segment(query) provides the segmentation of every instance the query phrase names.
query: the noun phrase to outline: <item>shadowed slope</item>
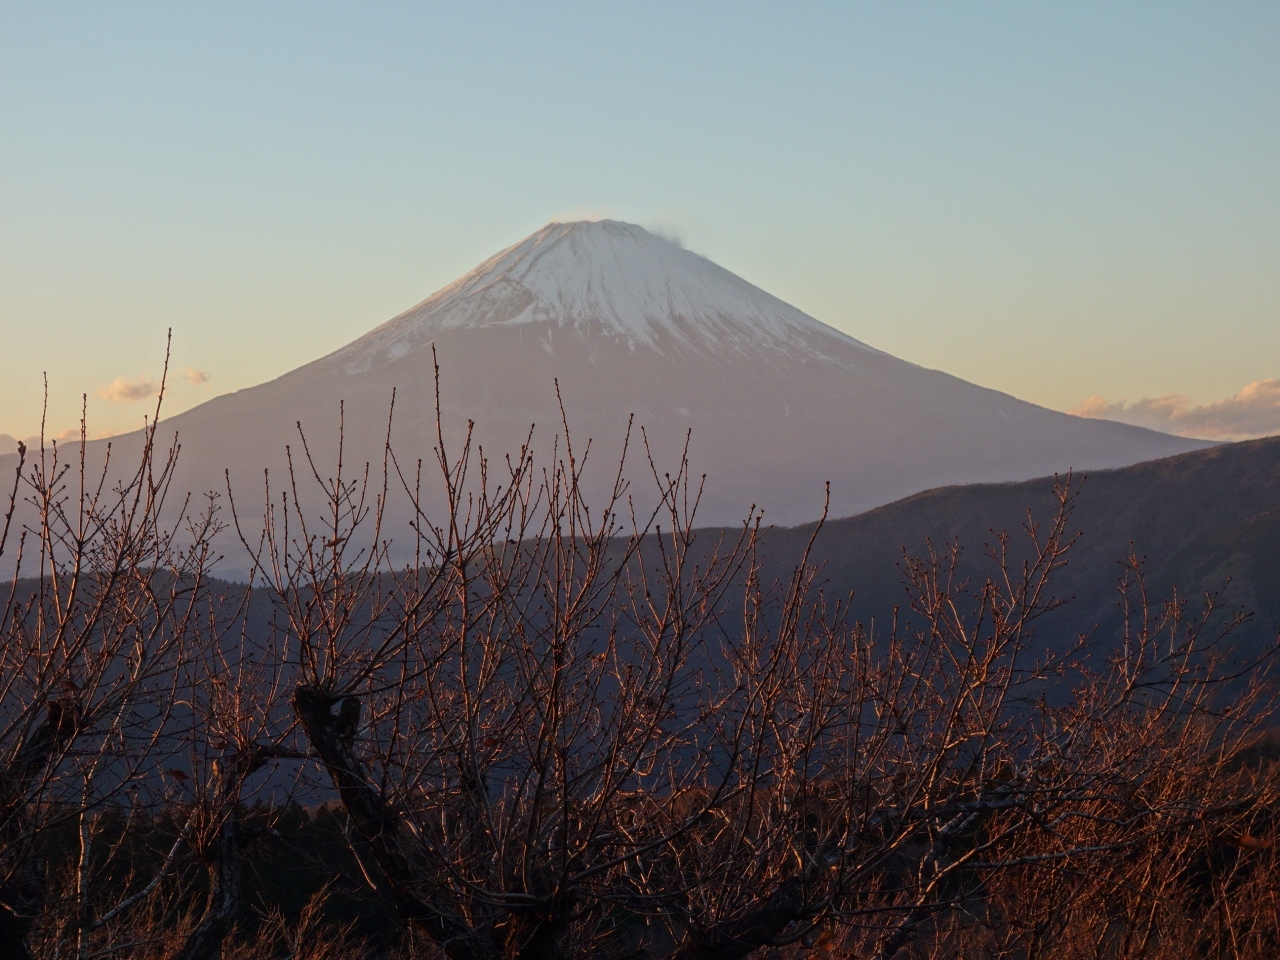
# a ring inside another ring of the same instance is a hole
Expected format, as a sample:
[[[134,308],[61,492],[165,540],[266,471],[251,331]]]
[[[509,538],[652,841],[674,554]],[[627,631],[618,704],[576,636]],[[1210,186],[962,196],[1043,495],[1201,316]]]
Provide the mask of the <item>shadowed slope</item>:
[[[1237,636],[1244,648],[1256,652],[1274,646],[1280,627],[1280,437],[1226,445],[1121,469],[1091,472],[1083,479],[1071,529],[1083,533],[1055,584],[1057,594],[1075,599],[1052,618],[1047,644],[1067,644],[1077,632],[1094,629],[1115,634],[1120,622],[1115,585],[1131,549],[1144,561],[1150,596],[1159,602],[1176,589],[1196,607],[1206,592],[1223,591],[1224,602],[1255,614]],[[1055,509],[1052,478],[1024,482],[951,487],[929,491],[857,516],[829,522],[818,537],[813,560],[823,565],[827,592],[837,595],[855,591],[854,612],[885,627],[906,599],[900,566],[905,551],[920,556],[931,543],[940,550],[956,539],[964,549],[962,570],[976,585],[990,566],[984,558],[984,544],[994,543],[993,531],[1010,531],[1016,548],[1027,514],[1046,522]],[[784,575],[810,537],[813,525],[769,531],[762,550],[768,576]]]

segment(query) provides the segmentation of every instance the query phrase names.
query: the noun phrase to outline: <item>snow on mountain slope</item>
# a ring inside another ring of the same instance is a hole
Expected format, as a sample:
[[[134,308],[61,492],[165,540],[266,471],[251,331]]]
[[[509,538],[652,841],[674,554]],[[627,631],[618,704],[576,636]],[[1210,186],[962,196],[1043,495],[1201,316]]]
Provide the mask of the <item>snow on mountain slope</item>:
[[[395,359],[449,330],[537,324],[574,328],[580,334],[609,335],[631,346],[709,354],[795,348],[824,356],[824,341],[870,348],[811,317],[704,258],[632,224],[608,221],[551,224],[481,264],[475,270],[338,352],[356,371],[379,359]]]

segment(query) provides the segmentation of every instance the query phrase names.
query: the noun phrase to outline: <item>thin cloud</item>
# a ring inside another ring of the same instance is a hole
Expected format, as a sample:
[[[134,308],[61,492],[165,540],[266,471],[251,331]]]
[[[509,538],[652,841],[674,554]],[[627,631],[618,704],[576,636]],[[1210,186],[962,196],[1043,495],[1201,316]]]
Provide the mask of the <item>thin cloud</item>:
[[[181,370],[181,374],[189,384],[196,385],[201,385],[208,382],[210,378],[210,374],[206,371],[201,370],[194,368],[188,367]]]
[[[1112,402],[1101,396],[1092,396],[1071,413],[1083,417],[1114,420],[1189,437],[1220,440],[1240,440],[1280,434],[1280,378],[1254,381],[1233,397],[1209,404],[1194,406],[1188,397],[1176,394],[1143,399],[1130,403],[1124,400]]]
[[[111,402],[132,402],[144,399],[157,393],[158,385],[148,377],[129,378],[119,377],[97,392],[100,397]]]
[[[648,227],[649,231],[664,240],[684,249],[685,245],[683,235],[680,230],[673,226],[666,224],[655,224]]]
[[[45,439],[62,444],[70,442],[79,442],[81,438],[81,429],[77,427],[68,427]],[[113,437],[118,435],[120,431],[110,430],[96,431],[89,431],[85,439],[90,440],[99,440]],[[39,445],[39,436],[32,436],[27,442],[29,447],[35,447]]]
[[[652,233],[684,249],[688,249],[685,242],[686,227],[689,220],[688,214],[684,209],[672,208],[665,210],[657,211],[643,221],[642,225]]]

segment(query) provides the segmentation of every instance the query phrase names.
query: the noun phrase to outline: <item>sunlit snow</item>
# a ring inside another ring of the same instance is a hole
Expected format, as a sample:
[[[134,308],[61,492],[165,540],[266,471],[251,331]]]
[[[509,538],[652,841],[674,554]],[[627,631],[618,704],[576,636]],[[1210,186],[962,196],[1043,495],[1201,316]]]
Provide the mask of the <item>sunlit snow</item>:
[[[451,329],[531,324],[571,326],[581,333],[612,335],[633,347],[716,353],[785,349],[826,356],[824,341],[873,349],[813,318],[710,261],[633,224],[608,220],[550,224],[481,264],[476,269],[340,351],[358,370],[379,355],[391,360]]]

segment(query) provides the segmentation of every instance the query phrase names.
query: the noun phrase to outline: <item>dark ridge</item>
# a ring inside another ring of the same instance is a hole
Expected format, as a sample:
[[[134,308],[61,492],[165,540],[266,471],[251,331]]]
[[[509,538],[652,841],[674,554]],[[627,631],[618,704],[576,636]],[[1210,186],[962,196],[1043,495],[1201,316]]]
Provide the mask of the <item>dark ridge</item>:
[[[1070,478],[1080,491],[1070,527],[1081,536],[1056,584],[1059,595],[1075,598],[1055,620],[1053,641],[1062,641],[1085,629],[1114,630],[1120,625],[1115,591],[1122,563],[1132,552],[1144,559],[1150,596],[1162,600],[1174,590],[1193,601],[1220,590],[1225,605],[1245,608],[1253,617],[1237,636],[1253,650],[1275,642],[1280,626],[1280,437],[1227,444],[1119,469],[1099,470]],[[817,539],[813,559],[823,567],[824,590],[831,596],[855,591],[853,611],[861,619],[886,625],[896,606],[906,602],[900,565],[905,552],[913,556],[956,539],[963,547],[963,569],[971,577],[980,578],[985,568],[984,545],[994,542],[993,532],[1010,531],[1017,546],[1028,515],[1047,522],[1055,509],[1054,477],[1022,482],[945,487],[928,491],[856,516],[828,521]],[[767,576],[784,576],[813,533],[814,524],[769,530],[762,549]]]

